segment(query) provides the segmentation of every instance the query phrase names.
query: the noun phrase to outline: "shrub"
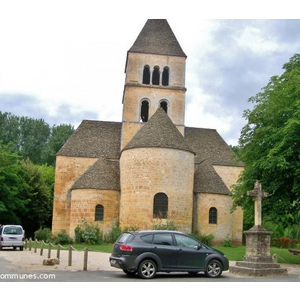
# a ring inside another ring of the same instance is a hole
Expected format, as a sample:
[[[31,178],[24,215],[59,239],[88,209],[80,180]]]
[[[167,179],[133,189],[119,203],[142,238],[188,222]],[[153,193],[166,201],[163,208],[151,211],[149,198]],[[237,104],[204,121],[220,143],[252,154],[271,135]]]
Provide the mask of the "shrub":
[[[208,246],[212,246],[212,241],[214,238],[213,234],[206,235],[198,233],[199,232],[195,232],[190,235],[192,236]]]
[[[34,238],[39,241],[43,241],[47,243],[52,240],[52,236],[51,229],[47,228],[42,228],[38,229],[38,230],[34,232]]]
[[[280,243],[280,247],[283,248],[288,248],[290,243],[291,243],[292,239],[284,237],[282,237],[279,239]]]
[[[99,228],[96,224],[88,223],[86,222],[88,221],[83,220],[81,224],[76,226],[75,231],[75,237],[76,243],[80,243],[95,244],[101,243],[103,239],[103,236]]]
[[[114,226],[116,227],[113,227],[111,231],[108,234],[104,235],[103,240],[106,243],[115,243],[118,238],[122,233],[122,231],[119,226]]]
[[[300,243],[297,243],[296,246],[296,248],[300,250]]]
[[[222,246],[225,247],[232,247],[232,239],[228,236],[227,236],[222,243]]]
[[[153,229],[156,230],[175,230],[176,232],[177,228],[173,221],[169,220],[163,220],[159,219],[159,221],[158,221],[154,224],[153,225]]]
[[[66,230],[62,229],[64,230],[61,230],[55,238],[54,240],[54,244],[72,244],[73,242],[72,238],[67,234]]]

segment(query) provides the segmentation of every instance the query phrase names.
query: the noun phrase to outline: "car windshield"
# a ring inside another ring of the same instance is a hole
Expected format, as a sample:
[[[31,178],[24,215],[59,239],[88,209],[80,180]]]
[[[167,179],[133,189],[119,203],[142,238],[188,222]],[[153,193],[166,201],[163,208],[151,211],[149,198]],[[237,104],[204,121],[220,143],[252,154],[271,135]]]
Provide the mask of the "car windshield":
[[[20,227],[16,227],[13,226],[9,227],[5,227],[3,233],[5,234],[20,235],[23,233],[22,230],[22,228]]]

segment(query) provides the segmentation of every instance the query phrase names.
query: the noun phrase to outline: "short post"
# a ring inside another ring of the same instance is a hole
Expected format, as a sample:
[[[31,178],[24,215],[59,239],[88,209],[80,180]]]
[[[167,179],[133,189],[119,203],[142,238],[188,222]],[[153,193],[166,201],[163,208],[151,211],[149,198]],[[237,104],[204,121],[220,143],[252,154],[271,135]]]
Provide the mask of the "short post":
[[[35,254],[37,251],[37,240],[35,239],[34,252]]]
[[[51,251],[52,245],[49,241],[48,252],[48,258],[51,258]]]
[[[27,249],[27,244],[28,240],[26,239],[25,238],[24,248]]]
[[[87,269],[88,255],[88,248],[84,248],[84,260],[83,267],[83,271],[86,271]]]
[[[69,245],[69,251],[68,255],[69,253],[68,258],[68,266],[72,266],[72,247],[73,246]]]
[[[57,258],[60,259],[60,244],[58,244],[57,247]]]
[[[32,239],[30,237],[29,242],[29,251],[31,251],[31,247]]]
[[[44,255],[43,254],[44,245],[44,241],[41,242],[40,256]]]

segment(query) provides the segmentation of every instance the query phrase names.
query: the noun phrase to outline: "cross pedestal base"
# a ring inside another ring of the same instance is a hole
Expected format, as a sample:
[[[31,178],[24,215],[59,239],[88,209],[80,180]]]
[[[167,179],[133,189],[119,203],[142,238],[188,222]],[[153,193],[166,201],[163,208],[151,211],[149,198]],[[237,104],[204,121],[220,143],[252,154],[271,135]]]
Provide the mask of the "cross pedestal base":
[[[241,275],[250,276],[280,276],[287,275],[287,269],[281,268],[279,264],[273,262],[272,258],[270,255],[270,248],[271,234],[273,233],[268,231],[261,226],[256,225],[249,230],[245,231],[246,239],[246,255],[244,256],[244,260],[240,262],[236,262],[236,266],[230,267],[230,272]]]

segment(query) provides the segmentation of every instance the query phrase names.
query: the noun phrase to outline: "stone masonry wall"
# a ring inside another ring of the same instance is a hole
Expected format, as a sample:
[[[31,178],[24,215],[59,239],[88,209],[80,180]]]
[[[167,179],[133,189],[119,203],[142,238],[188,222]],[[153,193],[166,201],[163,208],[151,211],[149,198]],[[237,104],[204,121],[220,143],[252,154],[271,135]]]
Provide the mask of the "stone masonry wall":
[[[194,160],[194,154],[184,151],[170,149],[154,148],[129,149],[122,153],[120,161],[121,179],[120,218],[120,224],[121,228],[135,226],[141,229],[151,229],[157,220],[153,218],[153,202],[155,194],[160,193],[165,193],[168,197],[168,219],[174,222],[178,229],[187,232],[191,232],[192,222],[193,198]]]
[[[75,180],[85,172],[97,159],[93,158],[84,158],[61,156],[57,156],[56,160],[55,179],[54,199],[53,204],[52,232],[56,234],[64,228],[68,233],[70,229],[70,218],[71,196],[70,188],[71,188]]]
[[[119,191],[106,190],[86,189],[80,189],[76,190],[73,190],[71,196],[70,228],[70,236],[74,237],[74,231],[77,225],[81,224],[84,219],[88,223],[96,224],[103,233],[107,233],[111,231],[112,228],[118,224],[119,208]],[[104,208],[104,217],[103,221],[95,221],[95,211],[96,205],[102,205]]]

